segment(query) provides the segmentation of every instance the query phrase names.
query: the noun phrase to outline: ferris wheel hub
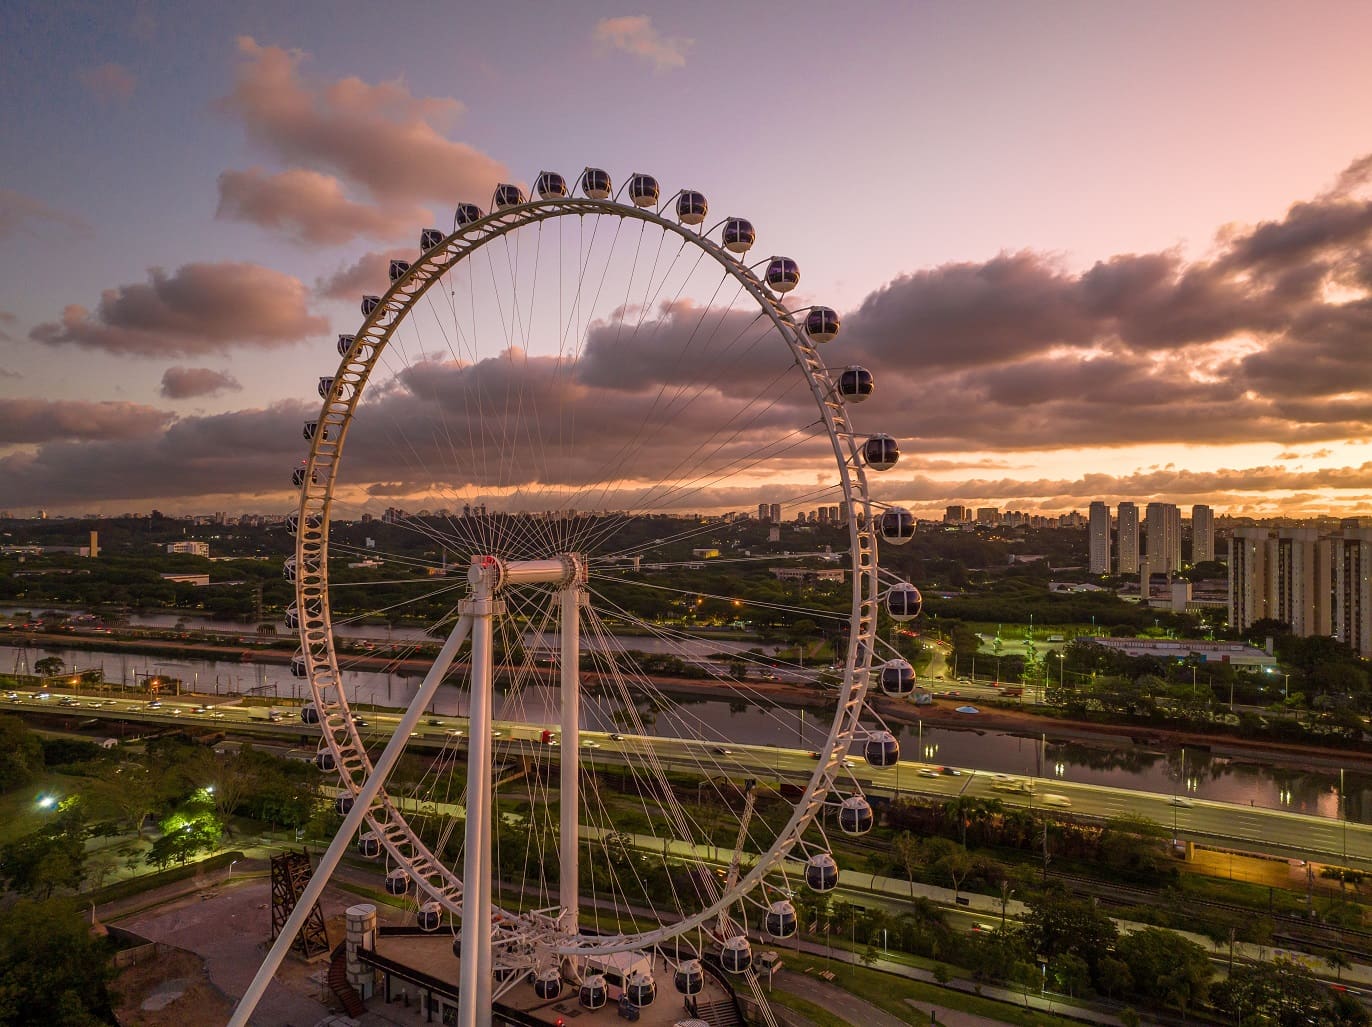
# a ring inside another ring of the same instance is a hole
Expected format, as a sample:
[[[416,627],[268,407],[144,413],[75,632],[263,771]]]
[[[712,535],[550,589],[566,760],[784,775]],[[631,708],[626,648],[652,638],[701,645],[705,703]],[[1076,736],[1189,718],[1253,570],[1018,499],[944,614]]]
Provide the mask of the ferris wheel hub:
[[[487,590],[494,592],[508,585],[545,583],[554,584],[564,589],[576,586],[584,586],[587,580],[587,565],[584,556],[576,553],[565,553],[555,559],[507,561],[490,554],[472,556],[467,579],[475,590]]]

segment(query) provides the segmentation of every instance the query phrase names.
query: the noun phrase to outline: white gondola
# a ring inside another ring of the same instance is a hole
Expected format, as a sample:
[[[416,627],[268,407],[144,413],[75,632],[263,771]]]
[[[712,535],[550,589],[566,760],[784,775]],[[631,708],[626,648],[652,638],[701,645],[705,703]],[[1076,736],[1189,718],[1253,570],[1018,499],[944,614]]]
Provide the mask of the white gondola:
[[[389,280],[393,283],[397,281],[401,278],[409,271],[411,266],[410,262],[396,259],[390,260],[388,270]]]
[[[481,220],[484,215],[480,208],[476,205],[471,203],[459,203],[455,209],[454,222],[456,227],[461,228]]]
[[[366,295],[362,298],[361,305],[361,311],[364,317],[369,317],[380,304],[380,297],[375,295]]]
[[[654,207],[658,205],[660,194],[660,188],[657,180],[651,175],[636,173],[630,179],[628,190],[630,200],[636,206],[642,208]]]
[[[540,198],[545,200],[559,198],[565,198],[568,194],[567,184],[563,176],[555,172],[543,171],[537,177],[534,190]]]
[[[582,1007],[594,1010],[604,1006],[608,997],[608,989],[605,977],[600,974],[591,974],[584,978],[579,991],[579,1002]]]
[[[345,817],[350,813],[355,803],[354,797],[347,794],[337,796],[335,803],[335,810],[338,815]]]
[[[392,895],[402,895],[408,891],[409,883],[409,877],[404,869],[396,869],[389,872],[385,878],[385,890]]]
[[[751,945],[746,937],[734,936],[724,941],[721,951],[720,959],[724,969],[728,972],[734,974],[744,974],[752,967],[752,952]]]
[[[722,232],[722,242],[725,248],[731,252],[739,254],[747,252],[755,242],[756,232],[751,222],[746,219],[730,217],[726,220]]]
[[[773,257],[765,271],[765,279],[769,287],[779,293],[790,292],[798,286],[800,278],[798,264],[793,259],[785,257]]]
[[[336,348],[339,356],[343,357],[347,355],[351,349],[356,339],[355,335],[347,334],[338,334],[337,339]]]
[[[793,904],[787,900],[779,900],[770,904],[764,918],[764,930],[769,936],[779,939],[789,938],[796,933],[798,922],[797,913]]]
[[[580,189],[587,198],[601,200],[609,198],[613,190],[612,181],[608,173],[602,169],[588,167],[583,171],[580,181]]]
[[[864,756],[868,764],[876,768],[884,768],[894,766],[899,760],[899,743],[889,731],[880,730],[869,734],[865,742],[863,750]]]
[[[889,589],[886,602],[887,610],[893,620],[900,622],[908,621],[918,616],[922,608],[922,596],[918,588],[907,582],[902,582]]]
[[[867,799],[859,794],[845,798],[840,805],[838,817],[840,829],[846,834],[854,836],[868,834],[874,825],[874,816],[872,808]]]
[[[302,436],[307,441],[312,441],[317,433],[319,426],[319,422],[315,420],[303,422],[302,431]]]
[[[535,995],[541,1000],[553,1000],[560,996],[562,989],[562,980],[559,972],[555,969],[546,969],[536,974],[533,984]]]
[[[290,630],[298,630],[300,625],[300,617],[298,604],[293,602],[285,611],[284,619],[287,626]]]
[[[525,203],[525,196],[517,185],[506,183],[498,184],[493,197],[492,206],[494,210],[503,210]]]
[[[688,190],[683,190],[678,196],[676,203],[676,211],[678,219],[682,224],[693,226],[701,224],[705,219],[708,213],[708,203],[704,195],[698,191]]]
[[[291,658],[290,668],[290,672],[293,677],[300,678],[304,678],[308,676],[308,672],[306,660],[304,653],[298,652]]]
[[[416,914],[416,921],[421,930],[428,932],[436,931],[441,926],[443,917],[443,907],[437,901],[429,901],[421,905]]]
[[[867,368],[857,365],[851,365],[843,370],[840,374],[838,384],[838,392],[848,401],[858,403],[865,401],[874,391],[874,378],[872,374]]]
[[[303,487],[307,479],[307,471],[305,467],[298,467],[293,470],[292,477],[293,485],[298,488]],[[319,485],[319,476],[317,472],[308,474],[308,479],[311,485]]]
[[[314,761],[317,768],[322,771],[327,773],[335,770],[337,765],[334,755],[328,750],[320,750],[316,755]]]
[[[366,832],[359,837],[357,846],[359,854],[365,858],[372,859],[376,858],[380,855],[381,847],[379,836],[374,832]]]
[[[644,1007],[652,1004],[656,996],[656,988],[653,976],[649,973],[635,971],[629,974],[625,982],[624,994],[634,1006]]]
[[[318,708],[312,703],[306,703],[301,707],[300,716],[302,723],[309,725],[316,725],[320,723],[320,716]]]
[[[333,391],[335,380],[334,376],[322,376],[318,378],[317,392],[321,399],[328,399]]]
[[[839,871],[836,861],[828,852],[812,855],[807,861],[805,872],[805,879],[807,886],[813,891],[821,893],[834,890],[838,884]]]
[[[833,340],[840,331],[841,320],[837,312],[831,308],[821,306],[811,307],[807,314],[804,325],[807,334],[811,340],[817,343],[827,343]]]
[[[444,238],[442,231],[436,228],[426,228],[421,231],[420,238],[420,248],[421,252],[427,252],[441,244]]]
[[[904,697],[912,693],[915,687],[916,679],[912,665],[904,659],[898,658],[886,662],[880,669],[879,678],[879,687],[884,694],[894,697]]]
[[[910,511],[902,507],[893,507],[883,512],[879,521],[879,530],[883,541],[898,545],[908,543],[916,534],[916,519]]]
[[[705,976],[703,967],[699,960],[689,959],[680,963],[676,968],[673,979],[675,988],[680,994],[688,996],[701,993],[705,985]]]
[[[866,464],[874,470],[885,471],[894,467],[899,459],[899,447],[895,439],[885,434],[875,434],[864,443],[863,452]]]

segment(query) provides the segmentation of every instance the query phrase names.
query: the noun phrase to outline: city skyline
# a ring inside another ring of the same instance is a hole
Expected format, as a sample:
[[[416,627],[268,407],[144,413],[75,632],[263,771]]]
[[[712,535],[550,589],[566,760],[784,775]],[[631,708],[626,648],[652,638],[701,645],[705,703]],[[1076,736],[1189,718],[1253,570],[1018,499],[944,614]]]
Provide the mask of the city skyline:
[[[419,228],[444,222],[459,199],[486,204],[497,180],[529,184],[543,167],[574,176],[587,163],[706,191],[714,210],[751,216],[767,252],[794,255],[805,272],[805,302],[828,302],[844,316],[844,331],[825,354],[872,367],[878,390],[854,415],[860,430],[889,432],[902,442],[903,463],[873,484],[875,497],[935,519],[949,503],[1059,514],[1102,496],[1250,514],[1356,514],[1372,498],[1372,410],[1361,364],[1372,280],[1372,143],[1347,130],[1372,116],[1372,79],[1354,44],[1372,27],[1372,12],[1330,5],[1315,19],[1272,5],[1219,4],[1199,13],[1065,7],[1056,28],[1009,4],[989,20],[965,10],[876,6],[857,24],[820,8],[800,8],[778,24],[743,9],[539,12],[515,35],[495,9],[448,20],[414,7],[404,42],[387,39],[378,13],[360,11],[329,25],[306,5],[284,14],[252,7],[200,17],[149,8],[89,15],[24,5],[3,46],[7,138],[21,139],[0,181],[0,241],[13,275],[0,304],[0,469],[13,512],[269,510],[292,505],[284,473],[301,458],[300,423],[318,411],[313,381],[334,368],[333,335],[355,329],[357,297],[384,288],[387,257],[412,254]],[[734,483],[691,508],[753,509],[777,487]],[[801,72],[794,57],[817,39],[850,71]],[[814,130],[843,155],[841,164],[803,159]],[[594,99],[567,118],[566,82],[587,82]],[[759,83],[742,103],[729,72],[742,67]],[[894,128],[881,96],[911,97]]]

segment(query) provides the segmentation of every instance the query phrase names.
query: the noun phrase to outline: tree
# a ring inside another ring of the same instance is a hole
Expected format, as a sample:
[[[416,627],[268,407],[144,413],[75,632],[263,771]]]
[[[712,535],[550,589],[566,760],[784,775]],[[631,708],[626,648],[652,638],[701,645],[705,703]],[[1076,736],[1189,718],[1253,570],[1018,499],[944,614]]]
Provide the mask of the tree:
[[[115,1022],[107,986],[113,975],[109,942],[94,936],[71,900],[21,901],[0,913],[0,1027],[17,1027],[40,1023],[63,1027],[84,1027]]]
[[[920,842],[910,831],[902,831],[893,839],[892,850],[897,864],[905,871],[909,883],[911,899],[915,896],[914,883],[914,874],[920,863]]]
[[[78,891],[83,881],[87,856],[85,845],[89,832],[85,812],[79,800],[73,797],[65,800],[57,806],[50,819],[43,827],[0,848],[0,879],[16,892],[48,899],[59,887]]]
[[[935,865],[935,869],[946,875],[951,882],[954,892],[955,903],[959,894],[961,886],[972,869],[972,860],[964,851],[957,850],[942,857]]]
[[[1052,958],[1065,954],[1074,954],[1085,960],[1095,974],[1099,962],[1114,946],[1118,932],[1114,922],[1091,902],[1069,898],[1059,893],[1036,896],[1028,901],[1028,908],[1023,921],[1023,928],[1031,951]]]
[[[1055,981],[1060,989],[1072,997],[1085,994],[1090,991],[1091,981],[1090,968],[1084,959],[1072,953],[1064,953],[1051,962],[1050,968]]]
[[[1105,956],[1098,961],[1096,978],[1100,989],[1107,997],[1113,999],[1118,995],[1122,995],[1131,991],[1134,983],[1128,965],[1121,960],[1112,956]]]
[[[150,769],[144,763],[126,762],[116,767],[112,777],[95,782],[90,795],[97,804],[116,813],[142,841],[146,817],[157,810],[160,804],[159,787]]]
[[[43,747],[40,738],[31,732],[20,718],[9,716],[0,716],[0,794],[27,784],[44,764]]]
[[[1367,1023],[1366,1014],[1361,1012],[1362,1019],[1349,1019],[1349,1014],[1339,1009],[1328,991],[1304,965],[1285,957],[1279,957],[1273,961],[1236,965],[1226,981],[1216,987],[1215,1005],[1242,1023],[1261,1021],[1277,1027],[1303,1027],[1307,1024]]]
[[[1117,955],[1128,965],[1136,992],[1160,1004],[1176,1006],[1185,1016],[1188,1009],[1205,1001],[1213,971],[1206,951],[1199,945],[1173,931],[1150,927],[1119,938],[1116,947]]]
[[[36,660],[34,664],[34,671],[42,677],[53,677],[62,674],[65,667],[65,662],[61,657],[50,656]]]

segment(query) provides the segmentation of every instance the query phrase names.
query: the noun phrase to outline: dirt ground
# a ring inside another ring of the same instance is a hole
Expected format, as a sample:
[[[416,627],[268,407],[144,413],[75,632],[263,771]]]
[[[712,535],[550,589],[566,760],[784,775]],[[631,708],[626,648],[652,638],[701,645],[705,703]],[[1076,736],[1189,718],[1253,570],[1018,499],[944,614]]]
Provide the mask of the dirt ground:
[[[184,949],[173,949],[127,967],[120,973],[113,986],[119,1000],[116,1006],[117,1021],[126,1027],[184,1027],[188,1024],[227,1022],[233,1005],[209,980],[205,959]]]

